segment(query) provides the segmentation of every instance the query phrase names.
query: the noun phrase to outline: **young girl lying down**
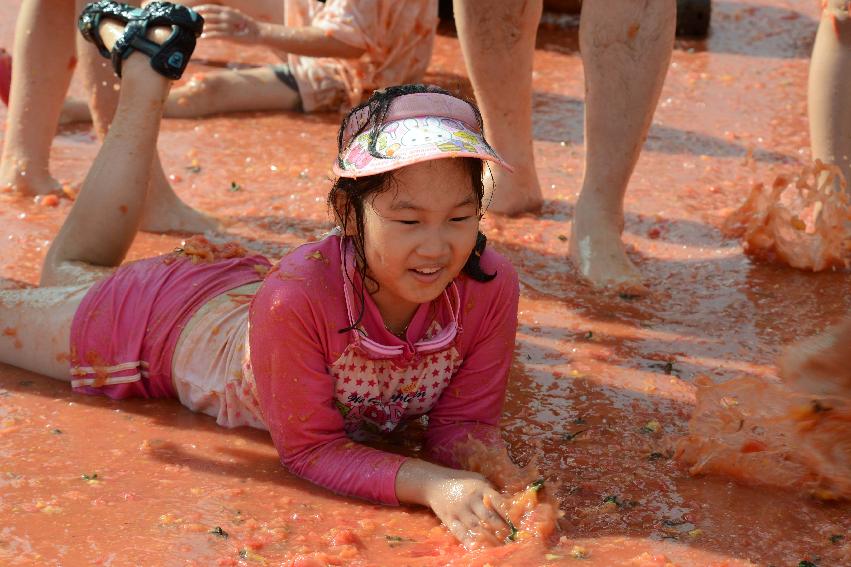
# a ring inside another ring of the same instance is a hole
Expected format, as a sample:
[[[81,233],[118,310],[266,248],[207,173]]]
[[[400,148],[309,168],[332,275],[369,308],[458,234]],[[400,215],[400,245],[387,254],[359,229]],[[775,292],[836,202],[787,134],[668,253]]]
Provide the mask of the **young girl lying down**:
[[[113,397],[175,397],[192,410],[212,415],[224,427],[249,426],[268,429],[285,468],[331,491],[392,505],[407,503],[428,506],[460,541],[501,540],[508,534],[507,503],[482,475],[462,469],[470,456],[463,448],[477,440],[489,447],[503,448],[498,426],[515,339],[519,281],[509,262],[486,246],[478,224],[483,211],[481,176],[484,160],[506,167],[482,138],[481,120],[475,107],[436,88],[419,85],[390,87],[353,110],[341,124],[335,181],[327,199],[340,228],[322,240],[301,246],[273,266],[266,258],[231,247],[182,250],[120,266],[138,229],[163,106],[172,79],[181,75],[203,23],[190,9],[156,1],[129,18],[101,2],[86,8],[79,23],[85,37],[113,54],[113,64],[123,77],[118,113],[69,215],[46,256],[39,289],[0,292],[0,323],[16,329],[20,348],[0,342],[0,361],[70,382],[77,392]],[[430,462],[375,449],[358,442],[371,435],[389,433],[414,420],[426,421],[425,450]],[[71,365],[61,362],[70,349]]]

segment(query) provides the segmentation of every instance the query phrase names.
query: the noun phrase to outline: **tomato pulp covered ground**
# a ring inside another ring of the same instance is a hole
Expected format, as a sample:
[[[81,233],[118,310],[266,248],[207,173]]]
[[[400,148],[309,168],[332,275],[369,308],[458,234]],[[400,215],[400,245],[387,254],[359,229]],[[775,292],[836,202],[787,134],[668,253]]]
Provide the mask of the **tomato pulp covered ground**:
[[[67,385],[9,367],[0,367],[0,558],[2,565],[279,565],[298,558],[303,564],[400,565],[640,565],[849,564],[849,504],[820,502],[790,491],[739,486],[722,477],[693,477],[671,458],[672,440],[686,432],[700,374],[720,383],[742,375],[775,376],[774,362],[783,344],[816,333],[849,309],[849,278],[841,271],[810,273],[748,259],[737,239],[725,237],[721,229],[727,214],[743,202],[755,182],[770,185],[778,174],[793,176],[810,162],[806,117],[806,80],[810,49],[818,20],[817,3],[803,0],[756,0],[749,2],[714,2],[711,36],[707,41],[678,43],[650,133],[627,196],[625,239],[651,286],[651,296],[639,299],[601,294],[580,283],[566,259],[572,212],[581,183],[583,82],[574,17],[549,17],[539,33],[534,82],[536,160],[547,200],[542,215],[506,220],[487,215],[484,226],[492,245],[510,257],[520,273],[522,291],[519,332],[503,424],[515,460],[534,464],[564,516],[551,546],[531,537],[497,548],[464,552],[427,511],[411,508],[384,508],[338,497],[287,474],[265,433],[251,430],[228,431],[170,401],[112,401],[73,395]],[[338,116],[281,113],[164,121],[160,154],[177,192],[191,204],[225,220],[227,239],[274,258],[329,229],[325,200]],[[72,203],[67,199],[34,201],[2,194],[0,252],[4,287],[35,284],[41,259]],[[79,184],[98,147],[86,126],[61,127],[53,148],[53,174],[73,186]],[[454,32],[442,27],[427,81],[470,91]],[[274,61],[262,51],[203,41],[189,73],[218,68],[223,60]],[[182,237],[141,234],[130,259],[170,251],[179,245]],[[18,0],[0,6],[0,45],[11,46]],[[10,327],[0,340],[18,340]]]

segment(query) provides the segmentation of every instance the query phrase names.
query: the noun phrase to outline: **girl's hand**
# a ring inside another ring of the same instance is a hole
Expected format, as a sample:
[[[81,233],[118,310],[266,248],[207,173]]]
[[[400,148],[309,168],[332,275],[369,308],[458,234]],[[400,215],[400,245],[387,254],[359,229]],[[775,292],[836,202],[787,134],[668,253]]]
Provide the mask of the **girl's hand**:
[[[206,4],[193,8],[205,19],[203,38],[218,38],[243,43],[251,44],[259,42],[261,33],[261,24],[238,10],[224,6]]]
[[[436,482],[427,487],[425,496],[428,503],[435,514],[468,551],[481,545],[495,545],[503,542],[511,531],[507,513],[508,507],[507,503],[485,478],[478,474],[465,471],[455,471],[459,476]]]

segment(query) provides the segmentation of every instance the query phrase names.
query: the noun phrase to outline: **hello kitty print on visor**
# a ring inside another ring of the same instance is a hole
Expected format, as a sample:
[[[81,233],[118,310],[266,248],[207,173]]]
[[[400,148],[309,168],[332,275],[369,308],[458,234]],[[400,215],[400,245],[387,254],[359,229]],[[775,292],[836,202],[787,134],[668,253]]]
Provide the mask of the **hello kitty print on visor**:
[[[369,118],[369,107],[364,108],[352,115],[343,136],[343,149],[340,154],[342,165],[337,161],[332,169],[337,176],[354,178],[373,175],[427,160],[455,157],[471,157],[494,162],[507,169],[513,171],[484,140],[475,114],[471,106],[462,100],[448,95],[436,93],[417,93],[399,97],[393,101],[384,124],[378,131],[374,155],[370,153],[369,146],[372,136],[371,128],[355,135]]]

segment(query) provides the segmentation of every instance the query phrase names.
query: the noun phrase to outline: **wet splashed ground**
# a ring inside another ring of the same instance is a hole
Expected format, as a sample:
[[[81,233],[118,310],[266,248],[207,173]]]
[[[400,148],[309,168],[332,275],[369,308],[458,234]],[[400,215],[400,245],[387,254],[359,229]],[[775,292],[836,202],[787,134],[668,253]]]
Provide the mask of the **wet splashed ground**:
[[[72,395],[64,385],[5,366],[0,374],[0,564],[38,564],[277,564],[298,552],[329,551],[345,563],[418,565],[563,564],[616,565],[741,565],[848,564],[851,551],[848,505],[824,505],[792,493],[737,486],[716,478],[691,478],[669,458],[670,439],[684,432],[692,407],[696,375],[722,381],[747,373],[771,377],[782,345],[819,331],[851,307],[851,284],[845,272],[810,274],[748,260],[737,241],[725,238],[719,230],[726,213],[743,201],[752,183],[797,170],[809,161],[805,89],[810,48],[818,18],[816,2],[763,0],[751,2],[713,2],[712,33],[707,41],[678,41],[658,110],[627,197],[625,239],[654,290],[648,298],[633,300],[598,293],[578,282],[566,258],[573,207],[581,183],[583,84],[575,18],[552,18],[540,30],[534,80],[536,157],[547,203],[540,218],[485,219],[490,242],[513,260],[521,276],[520,326],[503,426],[515,457],[523,463],[534,458],[561,502],[564,542],[549,550],[522,544],[505,551],[464,554],[422,510],[381,508],[335,497],[283,472],[266,434],[247,430],[226,431],[170,402],[113,402]],[[163,160],[179,194],[196,207],[216,213],[228,223],[226,237],[274,258],[329,227],[324,203],[338,117],[287,113],[166,121],[159,141]],[[47,246],[72,204],[65,199],[54,209],[5,195],[0,213],[0,274],[6,287],[34,283]],[[52,151],[56,177],[77,185],[98,148],[87,126],[62,127]],[[470,92],[453,31],[442,27],[427,80]],[[197,53],[208,69],[233,56],[242,61],[274,61],[262,51],[207,43]],[[167,251],[178,245],[181,237],[142,234],[130,254],[134,258]],[[0,45],[11,45],[17,0],[0,6]],[[354,545],[335,534],[346,529],[358,535]]]

